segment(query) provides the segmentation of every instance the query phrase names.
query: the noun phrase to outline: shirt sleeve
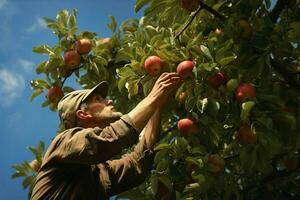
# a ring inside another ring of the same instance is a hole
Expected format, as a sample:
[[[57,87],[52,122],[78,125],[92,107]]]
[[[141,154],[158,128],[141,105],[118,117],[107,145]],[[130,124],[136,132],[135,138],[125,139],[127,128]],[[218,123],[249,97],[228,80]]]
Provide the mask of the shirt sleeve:
[[[138,129],[137,129],[128,115],[123,115],[120,119],[113,123],[103,129],[99,128],[99,127],[83,129],[78,130],[77,128],[67,131],[67,133],[61,133],[62,135],[60,138],[56,140],[52,146],[52,150],[50,149],[49,158],[51,161],[67,163],[88,164],[96,164],[107,161],[107,160],[121,152],[121,150],[132,145],[136,143],[138,139]]]
[[[144,182],[147,176],[151,170],[155,154],[152,150],[147,147],[144,136],[135,147],[133,152],[123,155],[121,159],[114,160],[110,160],[104,163],[98,164],[100,175],[99,173],[101,183],[102,191],[104,191],[104,195],[107,197],[115,195],[125,191],[129,189],[139,185]]]

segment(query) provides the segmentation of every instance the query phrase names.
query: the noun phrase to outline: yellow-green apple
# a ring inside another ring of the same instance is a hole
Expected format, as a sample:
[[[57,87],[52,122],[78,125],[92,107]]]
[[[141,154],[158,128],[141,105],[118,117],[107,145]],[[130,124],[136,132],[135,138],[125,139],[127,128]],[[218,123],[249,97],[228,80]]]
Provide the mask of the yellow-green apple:
[[[49,101],[54,103],[58,103],[63,96],[64,96],[64,92],[62,90],[59,86],[51,86],[53,87],[49,88],[47,95],[47,97]]]
[[[236,98],[239,102],[243,102],[247,100],[249,98],[255,98],[256,96],[256,90],[254,86],[252,84],[248,83],[242,83],[244,84],[240,84],[236,90],[235,94]]]
[[[210,84],[213,88],[218,89],[221,85],[225,85],[227,83],[228,79],[228,77],[225,72],[221,71],[220,71],[209,77],[208,76],[208,80]]]
[[[183,104],[185,101],[187,97],[187,93],[188,92],[184,91],[180,93],[178,97],[179,103]]]
[[[159,74],[163,66],[163,62],[161,58],[157,56],[149,56],[145,61],[144,63],[144,67],[148,74],[152,75],[150,76],[155,76]]]
[[[252,145],[256,143],[256,137],[252,131],[250,126],[248,125],[244,125],[242,126],[241,126],[236,135],[236,139],[238,143],[243,144],[248,144]]]
[[[198,127],[195,121],[189,118],[186,118],[179,120],[177,126],[180,133],[185,137],[191,136],[192,135],[196,133],[198,129]]]
[[[80,55],[76,52],[78,51],[72,50],[68,50],[70,51],[65,52],[64,57],[64,61],[66,65],[69,69],[73,69],[77,67],[80,63],[81,59]]]
[[[218,174],[220,174],[224,172],[225,167],[225,163],[224,159],[220,156],[216,154],[212,154],[208,156],[208,160],[207,161],[212,167],[212,169],[213,173]]]
[[[194,63],[192,61],[188,60],[184,61],[182,61],[182,62],[178,64],[177,69],[178,70],[176,70],[179,75],[184,78],[186,78],[192,75],[194,66]]]
[[[79,54],[88,54],[90,51],[92,47],[92,44],[90,39],[84,38],[83,39],[77,40],[76,43],[76,49]]]
[[[239,85],[239,81],[236,79],[231,79],[226,83],[226,87],[229,92],[234,92],[238,86]]]

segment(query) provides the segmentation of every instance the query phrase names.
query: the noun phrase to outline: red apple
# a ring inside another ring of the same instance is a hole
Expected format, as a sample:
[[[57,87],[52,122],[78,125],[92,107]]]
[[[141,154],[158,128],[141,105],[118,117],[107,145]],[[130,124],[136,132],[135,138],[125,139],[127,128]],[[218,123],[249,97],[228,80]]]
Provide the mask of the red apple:
[[[145,60],[144,65],[144,67],[148,74],[152,75],[150,76],[155,76],[159,74],[163,66],[163,62],[160,57],[156,56],[150,56]]]
[[[64,92],[62,90],[59,86],[54,86],[52,87],[48,90],[47,97],[49,101],[54,103],[58,103],[63,96],[64,96]]]
[[[192,120],[193,119],[188,118],[184,118],[184,119],[179,120],[177,126],[179,131],[182,135],[186,137],[186,136],[190,136],[196,133],[198,129],[197,125],[195,124],[197,123]]]
[[[250,126],[249,125],[245,125],[241,127],[240,128],[237,133],[236,135],[236,139],[238,143],[243,144],[248,144],[252,145],[256,143],[256,137],[252,131]]]
[[[192,75],[194,66],[194,63],[192,61],[188,60],[184,61],[183,61],[177,66],[177,70],[176,70],[179,75],[184,78],[186,78]]]
[[[64,57],[64,61],[67,67],[71,69],[73,69],[77,67],[80,63],[81,57],[80,59],[80,55],[76,52],[78,51],[72,50],[68,50],[70,51],[65,52]]]
[[[33,160],[29,163],[29,164],[32,169],[36,172],[38,172],[38,171],[40,167],[40,163],[35,159]]]
[[[83,39],[78,40],[76,43],[76,48],[78,53],[81,54],[88,54],[90,51],[92,47],[92,43],[91,43],[90,39],[83,38]]]
[[[182,8],[190,12],[194,11],[198,8],[199,4],[199,1],[197,0],[182,0],[181,2]]]
[[[245,84],[240,84],[236,90],[235,94],[236,98],[239,102],[243,102],[247,100],[249,98],[255,98],[256,96],[256,90],[254,86],[252,84],[248,83],[243,83]]]
[[[210,84],[213,88],[218,89],[221,85],[225,85],[226,84],[228,80],[228,76],[224,73],[226,72],[221,71],[217,73],[216,73],[208,78],[208,80]]]
[[[216,154],[211,154],[213,155],[209,155],[208,158],[207,162],[212,166],[212,171],[217,174],[220,174],[224,172],[225,167],[225,163],[224,159],[220,157],[220,156]]]

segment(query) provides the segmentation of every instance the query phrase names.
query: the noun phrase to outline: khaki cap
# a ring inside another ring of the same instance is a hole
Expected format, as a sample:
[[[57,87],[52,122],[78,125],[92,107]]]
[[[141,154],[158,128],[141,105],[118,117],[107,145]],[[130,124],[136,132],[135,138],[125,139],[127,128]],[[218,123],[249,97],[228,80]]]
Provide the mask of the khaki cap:
[[[71,92],[67,94],[62,98],[58,104],[58,110],[61,122],[65,125],[65,128],[71,128],[76,126],[76,112],[83,101],[87,99],[87,97],[91,95],[93,93],[95,93],[100,94],[104,99],[107,95],[108,89],[108,83],[105,81],[103,81],[91,89],[77,90]]]

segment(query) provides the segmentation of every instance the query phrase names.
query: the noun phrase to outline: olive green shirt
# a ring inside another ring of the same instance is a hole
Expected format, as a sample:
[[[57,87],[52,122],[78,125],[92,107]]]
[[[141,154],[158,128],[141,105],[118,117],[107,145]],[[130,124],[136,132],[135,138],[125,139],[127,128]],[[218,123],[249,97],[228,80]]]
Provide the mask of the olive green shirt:
[[[42,165],[38,173],[37,178],[32,193],[31,199],[36,200],[40,199],[44,200],[53,199],[65,200],[63,199],[82,200],[107,199],[111,196],[122,192],[141,184],[145,179],[151,167],[153,159],[153,152],[146,147],[144,137],[139,141],[132,152],[124,155],[120,159],[114,160],[109,160],[114,156],[118,155],[123,149],[137,143],[139,136],[138,132],[128,115],[123,115],[119,120],[102,129],[98,127],[92,128],[88,128],[76,127],[65,131],[57,135],[51,143],[44,157]]]

